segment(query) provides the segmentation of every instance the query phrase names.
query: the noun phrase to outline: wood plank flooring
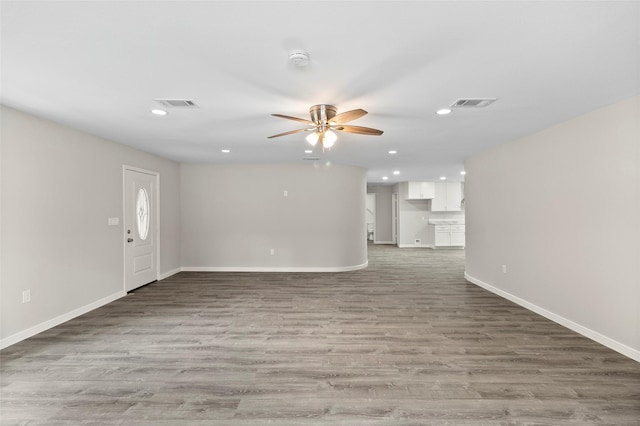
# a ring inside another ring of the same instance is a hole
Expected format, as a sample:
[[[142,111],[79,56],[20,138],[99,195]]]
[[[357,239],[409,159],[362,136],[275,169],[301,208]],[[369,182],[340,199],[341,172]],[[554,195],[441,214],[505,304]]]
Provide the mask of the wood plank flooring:
[[[369,246],[370,267],[365,270],[339,273],[182,273],[143,288],[111,304],[1,351],[0,419],[2,425],[27,424],[58,425],[188,425],[192,424],[241,425],[640,425],[640,364],[463,280],[464,252],[451,250],[400,249],[389,246]]]

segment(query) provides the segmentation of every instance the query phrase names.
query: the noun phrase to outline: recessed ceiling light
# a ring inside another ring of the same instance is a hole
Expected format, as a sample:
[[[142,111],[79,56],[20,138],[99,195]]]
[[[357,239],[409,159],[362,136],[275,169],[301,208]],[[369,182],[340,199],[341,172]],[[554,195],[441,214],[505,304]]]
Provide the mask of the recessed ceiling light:
[[[448,108],[444,108],[436,111],[436,114],[439,115],[446,115],[451,113],[452,111],[452,110]]]
[[[230,153],[230,150],[228,149],[222,149],[221,152],[224,153]]]
[[[304,152],[308,154],[314,152],[311,150],[305,150]]]
[[[395,150],[391,150],[387,152],[392,155],[397,154],[397,151]]]
[[[163,116],[168,114],[167,111],[159,109],[155,109],[151,110],[151,112],[156,115]]]
[[[388,180],[389,179],[388,176],[384,176],[383,175],[382,180]]]
[[[399,175],[400,173],[400,171],[396,171],[398,170],[394,171],[393,172],[394,175]]]
[[[462,175],[466,175],[466,171],[461,171],[460,174]]]
[[[445,176],[441,176],[440,179],[441,180],[446,180],[446,177]]]

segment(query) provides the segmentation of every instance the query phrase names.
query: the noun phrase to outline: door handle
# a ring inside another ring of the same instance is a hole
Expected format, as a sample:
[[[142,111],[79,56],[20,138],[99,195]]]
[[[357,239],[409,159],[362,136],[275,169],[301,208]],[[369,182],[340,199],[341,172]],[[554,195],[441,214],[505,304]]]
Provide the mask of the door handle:
[[[127,241],[129,243],[135,241],[131,238],[128,238]]]

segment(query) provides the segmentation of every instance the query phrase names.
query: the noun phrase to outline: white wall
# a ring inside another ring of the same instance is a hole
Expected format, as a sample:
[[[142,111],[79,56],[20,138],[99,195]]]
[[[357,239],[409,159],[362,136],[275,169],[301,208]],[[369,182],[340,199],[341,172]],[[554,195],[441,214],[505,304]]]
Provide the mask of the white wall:
[[[399,202],[399,224],[398,247],[416,247],[429,246],[428,223],[429,214],[428,209],[429,204],[427,200],[405,200],[402,196],[400,191]],[[419,244],[415,241],[419,239]]]
[[[123,295],[123,239],[122,220],[123,204],[122,185],[123,163],[160,172],[160,242],[161,246],[160,273],[170,273],[180,267],[179,164],[90,135],[2,106],[1,211],[2,236],[1,283],[1,312],[0,342],[4,346],[113,299]],[[31,290],[31,303],[22,304],[22,291]],[[120,226],[107,226],[108,217],[120,217]]]
[[[640,97],[636,97],[580,117],[473,157],[466,160],[466,272],[469,279],[640,361]],[[507,265],[507,273],[502,272],[502,265]]]
[[[402,182],[393,186],[393,192],[398,192],[398,220],[399,226],[398,239],[397,243],[398,247],[429,247],[434,242],[430,242],[428,225],[430,201],[426,199],[424,200],[406,200],[407,188],[407,182]],[[418,238],[420,243],[415,243]]]
[[[306,164],[267,164],[235,165],[181,164],[182,228],[182,265],[188,270],[346,270],[365,267],[367,263],[365,210],[366,202],[366,171],[361,168],[335,165],[327,168]],[[276,254],[269,254],[272,248]],[[286,189],[288,196],[283,195]]]
[[[389,185],[367,185],[367,193],[376,194],[376,226],[375,243],[384,244],[392,244],[392,191],[393,187]]]

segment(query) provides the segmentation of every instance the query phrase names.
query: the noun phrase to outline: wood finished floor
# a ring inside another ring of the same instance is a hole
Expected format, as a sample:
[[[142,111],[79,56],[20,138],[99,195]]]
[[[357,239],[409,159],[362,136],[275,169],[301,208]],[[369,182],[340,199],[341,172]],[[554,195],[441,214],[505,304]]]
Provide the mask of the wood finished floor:
[[[338,273],[182,273],[143,288],[125,298],[1,351],[1,424],[187,425],[191,424],[250,425],[260,424],[289,425],[640,425],[640,364],[463,280],[464,252],[370,246],[370,267],[362,271]]]

